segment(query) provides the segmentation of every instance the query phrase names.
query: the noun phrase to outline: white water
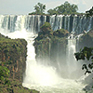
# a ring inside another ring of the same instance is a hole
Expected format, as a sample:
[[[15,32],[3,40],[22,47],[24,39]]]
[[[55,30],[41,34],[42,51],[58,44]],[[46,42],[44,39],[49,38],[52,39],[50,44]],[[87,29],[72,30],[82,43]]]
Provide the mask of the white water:
[[[66,62],[67,62],[68,76],[69,78],[73,77],[75,77],[71,75],[73,72],[77,70],[77,63],[74,56],[74,53],[76,53],[76,40],[74,39],[68,39],[67,51],[66,55],[67,53],[66,57],[67,56]],[[77,74],[76,72],[75,74]]]
[[[47,66],[47,67],[41,64],[37,64],[36,60],[35,59],[35,50],[33,45],[34,41],[34,36],[36,36],[36,35],[30,32],[25,31],[27,30],[24,30],[20,31],[16,31],[12,33],[3,33],[3,34],[8,36],[12,38],[22,38],[26,39],[28,43],[27,48],[28,50],[27,55],[28,55],[26,63],[26,73],[25,71],[26,76],[24,77],[23,84],[21,84],[25,87],[32,89],[36,89],[40,91],[40,93],[84,93],[84,91],[82,91],[82,90],[84,86],[84,85],[80,83],[82,82],[76,82],[75,80],[67,79],[63,79],[60,77],[58,75],[55,69],[54,68],[54,67]]]
[[[59,15],[55,16],[57,15],[48,16],[32,15],[0,15],[0,28],[2,28],[6,30],[9,30],[10,32],[19,31],[25,29],[28,31],[33,31],[31,32],[38,33],[40,31],[40,27],[44,22],[49,21],[53,30],[61,29],[62,28],[68,30],[69,32],[73,31],[77,33],[75,34],[81,34],[85,29],[85,31],[89,31],[92,27],[93,23],[93,17],[90,17],[88,18],[84,16],[76,16],[66,15],[68,16],[63,15]]]

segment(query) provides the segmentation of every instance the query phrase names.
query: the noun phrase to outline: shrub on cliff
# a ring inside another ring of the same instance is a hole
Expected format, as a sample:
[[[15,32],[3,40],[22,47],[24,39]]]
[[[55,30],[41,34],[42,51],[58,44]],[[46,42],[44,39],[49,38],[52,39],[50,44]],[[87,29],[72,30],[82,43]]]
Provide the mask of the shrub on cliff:
[[[36,42],[38,39],[38,41],[45,38],[49,37],[50,38],[53,34],[53,29],[52,31],[50,23],[46,22],[40,27],[40,30],[42,31],[39,32],[37,37],[35,38]]]
[[[34,39],[37,40],[38,40],[38,41],[42,39],[47,38],[48,39],[49,38],[53,39],[56,38],[60,38],[67,37],[69,33],[67,30],[63,29],[58,29],[57,31],[53,31],[51,27],[50,23],[46,22],[40,27],[41,31],[38,33],[38,37]]]
[[[47,35],[51,34],[51,33],[53,30],[52,31],[50,23],[46,22],[40,27],[40,28],[44,35],[45,34],[49,34]]]
[[[0,66],[0,83],[9,85],[10,84],[10,80],[9,82],[8,78],[10,74],[10,73],[9,69],[5,66]]]
[[[61,37],[67,37],[69,33],[67,30],[63,29],[59,29],[53,33],[54,36]]]

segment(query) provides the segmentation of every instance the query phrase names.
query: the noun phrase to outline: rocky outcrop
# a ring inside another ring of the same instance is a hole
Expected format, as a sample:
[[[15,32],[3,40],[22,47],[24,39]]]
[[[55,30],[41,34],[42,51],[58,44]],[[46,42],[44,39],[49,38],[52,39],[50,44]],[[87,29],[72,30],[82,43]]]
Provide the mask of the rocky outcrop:
[[[25,71],[26,65],[27,47],[26,49],[27,43],[24,39],[11,39],[0,34],[0,93],[39,93],[38,91],[34,90],[32,90],[22,87],[23,74]]]
[[[84,35],[80,37],[79,42],[79,46],[80,48],[87,47],[93,47],[93,30],[91,30],[87,33],[84,33]]]
[[[25,72],[26,62],[25,64],[26,59],[26,55],[27,51],[26,47],[27,43],[24,39],[14,39],[16,40],[12,39],[7,38],[9,37],[4,37],[4,36],[0,34],[0,63],[3,67],[3,65],[8,67],[11,73],[9,74],[11,74],[10,77],[14,79],[18,79],[22,81],[23,73]]]
[[[43,65],[43,62],[45,66],[45,64],[47,65],[58,66],[57,63],[57,61],[60,61],[61,64],[63,60],[64,63],[62,64],[66,63],[64,61],[65,57],[64,59],[66,52],[66,48],[67,42],[66,37],[67,37],[69,32],[66,30],[62,29],[56,30],[58,31],[54,31],[51,29],[51,25],[50,24],[46,22],[42,27],[41,25],[41,30],[38,34],[38,35],[35,39],[35,44],[34,42],[36,56],[36,60],[40,63],[40,61]]]

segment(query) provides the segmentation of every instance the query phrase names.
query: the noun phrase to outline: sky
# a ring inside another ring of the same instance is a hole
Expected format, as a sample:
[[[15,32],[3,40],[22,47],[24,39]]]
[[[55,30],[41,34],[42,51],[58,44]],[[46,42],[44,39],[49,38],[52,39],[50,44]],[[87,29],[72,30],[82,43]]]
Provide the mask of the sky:
[[[11,15],[9,14],[18,15],[27,15],[27,14],[35,11],[34,8],[35,5],[39,2],[45,5],[46,5],[46,9],[45,13],[47,13],[47,10],[52,9],[62,4],[64,4],[65,1],[67,1],[71,4],[76,4],[78,7],[78,12],[82,13],[80,12],[86,13],[84,12],[92,8],[93,4],[93,0],[0,0],[0,14],[7,14]]]

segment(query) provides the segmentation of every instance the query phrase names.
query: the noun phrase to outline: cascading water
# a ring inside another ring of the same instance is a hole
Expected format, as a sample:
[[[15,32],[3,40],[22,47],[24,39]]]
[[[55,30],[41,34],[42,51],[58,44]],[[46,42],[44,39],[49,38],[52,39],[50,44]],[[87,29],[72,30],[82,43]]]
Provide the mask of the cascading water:
[[[75,59],[73,55],[76,51],[76,40],[74,39],[68,39],[67,52],[67,61],[66,59],[68,72],[69,74],[68,75],[70,79],[72,75],[70,74],[73,73],[77,68],[77,61],[76,63]]]
[[[20,16],[14,15],[0,15],[0,28],[2,28],[6,30],[10,30],[8,31],[13,32],[19,30],[26,29],[28,31],[32,31],[34,33],[38,33],[40,30],[40,26],[45,22],[50,22],[51,26],[53,30],[61,29],[62,28],[68,30],[69,32],[73,31],[77,34],[81,34],[84,30],[87,31],[88,31],[92,28],[93,22],[93,17],[77,16],[78,15],[73,16],[69,15],[65,16],[66,15],[56,15],[48,16],[32,15],[18,15]]]
[[[5,16],[1,15],[0,18],[0,33],[5,34],[3,35],[8,35],[9,37],[14,38],[22,38],[26,39],[28,44],[27,47],[28,52],[27,53],[28,57],[27,55],[26,68],[26,70],[23,82],[23,86],[27,87],[28,88],[33,88],[38,90],[42,93],[85,93],[82,90],[85,85],[81,84],[81,82],[76,82],[75,80],[71,79],[64,79],[60,77],[57,73],[56,68],[55,68],[52,66],[44,66],[44,64],[40,64],[43,62],[38,63],[36,62],[35,57],[35,50],[33,45],[34,41],[34,39],[36,36],[36,32],[40,31],[40,25],[44,23],[47,19],[44,15],[43,18],[42,18],[39,16],[31,15],[33,16],[13,16],[15,15],[9,16]],[[52,24],[52,28],[56,28],[54,29],[61,28],[66,28],[70,31],[73,27],[71,27],[71,24],[70,24],[72,20],[71,20],[70,16],[65,17],[61,16],[54,16],[50,17],[50,23]],[[71,50],[69,50],[70,45],[72,50],[73,50],[73,54],[75,52],[75,47],[72,42],[73,42],[73,40],[69,40],[68,51],[71,53]],[[76,62],[75,64],[73,60],[73,65],[70,64],[69,61],[70,60],[68,57],[67,65],[68,69],[70,69],[72,65],[73,66],[76,67]],[[77,27],[78,24],[76,24],[75,23],[74,28]],[[60,25],[58,24],[59,22],[60,20]],[[71,54],[69,54],[68,56],[69,58],[69,55],[73,55]],[[43,21],[42,23],[41,18]],[[59,17],[59,19],[56,18]],[[91,19],[90,22],[92,19],[91,17]],[[75,21],[74,19],[73,21]],[[92,25],[92,22],[91,23]],[[6,33],[7,31],[7,34]]]
[[[83,63],[82,61],[82,64],[78,62],[77,61],[75,57],[76,56],[73,56],[75,52],[76,54],[76,45],[77,47],[76,42],[76,38],[75,40],[76,36],[75,38],[74,33],[70,33],[72,34],[68,37],[68,42],[66,50],[66,58],[67,66],[68,78],[72,78],[73,79],[78,78],[82,75],[83,75],[84,72],[81,70]],[[78,74],[77,75],[77,73],[78,73]]]

